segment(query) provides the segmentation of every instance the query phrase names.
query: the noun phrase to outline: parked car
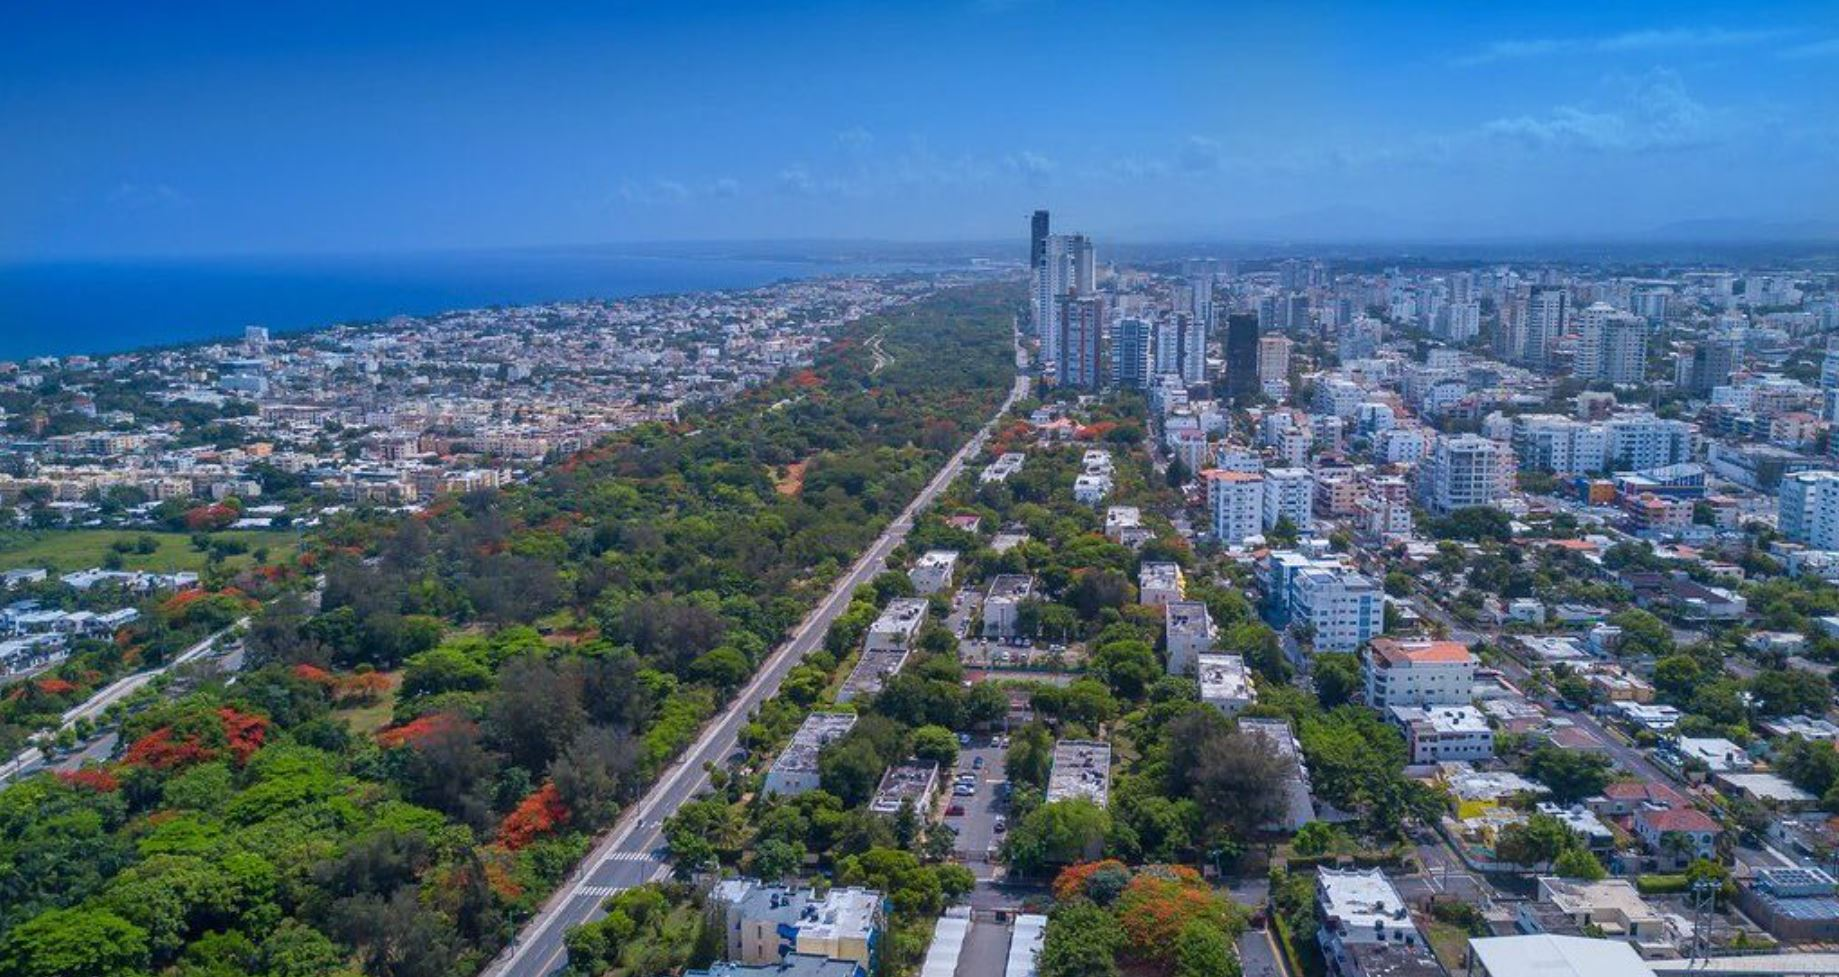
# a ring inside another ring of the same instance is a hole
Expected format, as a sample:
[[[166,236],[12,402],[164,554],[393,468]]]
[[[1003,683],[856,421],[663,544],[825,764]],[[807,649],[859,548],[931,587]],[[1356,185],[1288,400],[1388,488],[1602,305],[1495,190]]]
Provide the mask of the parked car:
[[[981,770],[985,764],[985,758],[981,756],[978,756],[973,759],[973,770]]]
[[[945,811],[947,817],[961,816],[966,812],[962,804],[952,803]]]
[[[959,783],[954,786],[953,791],[954,795],[964,797],[973,796],[976,791],[975,785],[970,783]]]
[[[1006,831],[1006,818],[1000,815],[995,818],[993,825],[994,832],[1001,834]]]

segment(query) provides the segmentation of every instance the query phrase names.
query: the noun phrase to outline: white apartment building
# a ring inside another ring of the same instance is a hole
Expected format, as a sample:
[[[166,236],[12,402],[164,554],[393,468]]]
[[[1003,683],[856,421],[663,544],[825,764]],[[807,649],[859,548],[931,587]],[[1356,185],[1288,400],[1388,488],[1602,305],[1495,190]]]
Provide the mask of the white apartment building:
[[[1103,741],[1061,740],[1056,743],[1045,800],[1049,803],[1074,799],[1087,799],[1102,808],[1108,804],[1109,773],[1111,750],[1109,743]]]
[[[1321,868],[1317,875],[1318,916],[1322,920],[1316,937],[1330,965],[1330,972],[1345,977],[1378,977],[1383,974],[1416,977],[1440,972],[1402,897],[1379,868],[1343,870]]]
[[[1205,471],[1213,532],[1224,546],[1238,546],[1248,539],[1261,534],[1263,527],[1264,493],[1264,477],[1259,473],[1217,470]]]
[[[1822,470],[1800,472],[1783,476],[1778,493],[1778,527],[1783,535],[1795,542],[1802,543],[1816,550],[1839,550],[1839,471]]]
[[[1241,656],[1222,654],[1202,654],[1197,656],[1197,670],[1196,677],[1200,687],[1201,701],[1231,717],[1256,702],[1256,696],[1246,664]]]
[[[1353,382],[1344,378],[1328,377],[1316,382],[1313,413],[1345,419],[1352,418],[1366,395],[1366,391]]]
[[[1410,760],[1413,765],[1457,761],[1476,762],[1494,756],[1493,732],[1480,710],[1472,706],[1394,706],[1389,709],[1390,718],[1405,732]]]
[[[1010,638],[1018,635],[1018,614],[1020,606],[1033,595],[1033,579],[1027,575],[1004,574],[996,576],[990,583],[982,609],[983,624],[982,633],[985,638]]]
[[[910,650],[915,636],[925,621],[930,604],[925,599],[916,597],[893,598],[869,627],[865,648],[870,651],[891,650]]]
[[[1379,585],[1370,578],[1353,570],[1341,567],[1304,566],[1289,574],[1289,611],[1294,625],[1305,625],[1313,632],[1313,647],[1319,651],[1352,652],[1383,632],[1383,593]]]
[[[1139,603],[1150,606],[1162,606],[1183,600],[1185,596],[1185,578],[1179,565],[1171,562],[1145,562],[1139,570]]]
[[[1421,491],[1425,507],[1438,514],[1444,514],[1460,508],[1491,505],[1511,492],[1513,473],[1513,454],[1507,446],[1474,434],[1463,434],[1438,440],[1427,463],[1423,466]]]
[[[1421,427],[1395,427],[1378,432],[1373,441],[1373,451],[1376,459],[1389,464],[1415,464],[1421,461],[1429,448],[1430,439]]]
[[[814,712],[808,715],[766,775],[763,785],[765,793],[790,796],[817,789],[820,785],[818,758],[822,747],[846,734],[859,718],[853,713]]]
[[[1452,641],[1402,641],[1381,637],[1373,639],[1363,658],[1366,705],[1382,710],[1395,706],[1461,705],[1471,702],[1477,661],[1465,645]]]
[[[1282,335],[1268,335],[1260,338],[1258,350],[1258,375],[1261,382],[1273,380],[1283,380],[1288,377],[1293,341]]]
[[[1308,470],[1300,468],[1274,468],[1264,472],[1262,512],[1262,527],[1267,530],[1276,525],[1279,520],[1286,518],[1299,530],[1307,530],[1311,525],[1314,490],[1313,476]]]
[[[1580,338],[1574,362],[1574,374],[1579,379],[1619,384],[1637,384],[1645,380],[1648,328],[1646,320],[1599,301],[1580,313]]]
[[[1512,446],[1520,467],[1525,470],[1580,474],[1604,470],[1608,447],[1608,431],[1603,425],[1584,423],[1556,414],[1530,414],[1515,416],[1512,421]]]
[[[948,589],[952,584],[959,557],[958,552],[947,550],[929,550],[921,555],[909,572],[909,578],[920,595],[928,595]]]
[[[1606,433],[1605,466],[1614,471],[1640,471],[1693,461],[1697,429],[1696,425],[1683,421],[1661,419],[1651,414],[1631,414],[1611,418],[1603,424]]]
[[[1200,655],[1212,652],[1216,638],[1215,626],[1204,603],[1196,601],[1176,601],[1164,605],[1165,621],[1165,638],[1168,674],[1180,676],[1194,674]]]

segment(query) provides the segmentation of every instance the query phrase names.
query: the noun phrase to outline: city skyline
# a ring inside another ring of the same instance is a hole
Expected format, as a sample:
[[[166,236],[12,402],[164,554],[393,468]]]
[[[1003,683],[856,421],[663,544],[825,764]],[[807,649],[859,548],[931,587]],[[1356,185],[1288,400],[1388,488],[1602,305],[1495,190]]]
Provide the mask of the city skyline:
[[[1079,229],[1118,242],[1181,240],[1345,241],[1824,238],[1839,225],[1839,197],[1829,177],[1839,156],[1839,95],[1828,79],[1839,54],[1839,15],[1816,4],[1774,4],[1733,12],[1708,5],[1560,5],[1455,18],[1426,6],[1268,11],[1172,4],[1123,12],[1087,4],[984,0],[922,11],[905,8],[549,9],[512,15],[466,5],[382,11],[200,8],[145,10],[123,5],[18,11],[0,49],[0,133],[31,150],[0,161],[0,256],[8,259],[389,251],[659,241],[774,240],[988,241],[1011,237],[1014,219],[1037,207],[1082,212]]]

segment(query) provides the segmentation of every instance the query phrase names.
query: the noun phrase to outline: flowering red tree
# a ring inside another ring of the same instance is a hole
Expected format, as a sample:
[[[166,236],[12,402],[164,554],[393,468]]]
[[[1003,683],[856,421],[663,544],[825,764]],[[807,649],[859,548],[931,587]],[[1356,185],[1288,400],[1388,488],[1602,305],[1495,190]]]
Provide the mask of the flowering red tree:
[[[571,813],[553,782],[545,782],[542,787],[530,794],[502,821],[498,831],[498,842],[508,850],[516,851],[538,837],[549,833],[570,821]]]
[[[120,789],[120,782],[115,776],[105,770],[97,768],[86,768],[75,771],[58,772],[57,777],[66,784],[100,793],[111,793]]]
[[[1128,953],[1135,959],[1172,965],[1178,936],[1189,923],[1198,921],[1231,934],[1238,932],[1239,923],[1231,908],[1205,883],[1197,872],[1184,866],[1150,866],[1138,873],[1126,887],[1116,906],[1117,918],[1126,935]]]
[[[1087,895],[1088,884],[1092,876],[1103,870],[1114,869],[1128,874],[1129,870],[1122,862],[1114,859],[1107,859],[1098,861],[1080,863],[1067,867],[1057,875],[1051,887],[1056,901],[1065,902]]]
[[[441,733],[473,725],[469,720],[455,714],[442,712],[421,716],[407,723],[381,730],[375,735],[380,746],[389,749],[405,746],[416,746]]]

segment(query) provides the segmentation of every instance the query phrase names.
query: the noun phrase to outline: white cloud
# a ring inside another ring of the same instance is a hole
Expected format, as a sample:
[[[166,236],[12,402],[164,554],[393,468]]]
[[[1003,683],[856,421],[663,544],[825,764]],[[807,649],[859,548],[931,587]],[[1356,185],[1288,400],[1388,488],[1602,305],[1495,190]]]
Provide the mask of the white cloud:
[[[857,154],[865,153],[873,148],[875,141],[874,134],[862,126],[856,126],[849,129],[836,133],[836,142],[847,151]]]
[[[1020,175],[1031,183],[1039,184],[1049,180],[1057,168],[1056,162],[1033,151],[1025,150],[1008,156],[1005,160],[1005,165],[1012,171]]]
[[[1499,40],[1487,44],[1476,51],[1456,57],[1451,62],[1459,66],[1470,67],[1505,61],[1564,55],[1603,54],[1625,54],[1641,52],[1697,50],[1754,45],[1781,38],[1790,32],[1773,29],[1730,30],[1716,27],[1636,30],[1612,35],[1589,37]]]
[[[1614,87],[1621,90],[1618,104],[1609,108],[1567,105],[1557,107],[1544,114],[1497,118],[1480,126],[1485,137],[1516,142],[1535,149],[1577,149],[1600,152],[1673,150],[1700,146],[1713,141],[1717,131],[1715,112],[1691,97],[1677,72],[1657,70],[1636,78],[1618,80]]]
[[[722,177],[715,180],[710,184],[707,192],[708,196],[718,198],[734,198],[740,195],[741,187],[739,181],[731,177]]]

